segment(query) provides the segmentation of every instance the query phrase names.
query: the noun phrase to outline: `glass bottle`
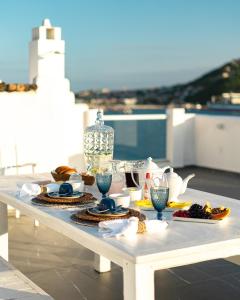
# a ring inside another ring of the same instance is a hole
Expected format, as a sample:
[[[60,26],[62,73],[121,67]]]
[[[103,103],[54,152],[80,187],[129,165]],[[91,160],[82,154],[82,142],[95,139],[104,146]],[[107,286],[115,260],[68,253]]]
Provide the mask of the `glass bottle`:
[[[95,125],[87,127],[84,132],[84,153],[88,167],[89,171],[92,173],[96,173],[100,166],[106,162],[113,159],[114,135],[114,130],[112,127],[104,125],[103,117],[101,111],[98,111],[96,120]]]

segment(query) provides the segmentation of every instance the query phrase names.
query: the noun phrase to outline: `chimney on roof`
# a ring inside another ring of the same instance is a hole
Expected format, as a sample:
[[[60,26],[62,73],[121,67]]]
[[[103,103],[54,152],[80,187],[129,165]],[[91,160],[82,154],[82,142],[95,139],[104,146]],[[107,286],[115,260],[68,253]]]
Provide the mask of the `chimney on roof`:
[[[47,27],[52,27],[51,23],[49,19],[44,19],[42,22],[42,26]]]
[[[41,82],[45,81],[44,85],[54,81],[57,82],[61,82],[65,77],[65,43],[61,36],[61,28],[52,26],[49,19],[44,19],[41,26],[32,29],[32,39],[29,45],[29,79],[30,83],[36,83],[40,79]]]

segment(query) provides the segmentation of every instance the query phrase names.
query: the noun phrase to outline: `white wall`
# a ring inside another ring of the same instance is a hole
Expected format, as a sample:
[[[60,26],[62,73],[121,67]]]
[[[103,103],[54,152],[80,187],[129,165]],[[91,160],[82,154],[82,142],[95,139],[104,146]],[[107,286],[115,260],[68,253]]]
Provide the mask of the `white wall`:
[[[196,154],[196,165],[201,166],[229,171],[240,172],[240,118],[231,116],[209,116],[197,115],[195,122],[195,132]]]
[[[84,168],[83,159],[83,131],[86,124],[84,123],[85,115],[88,110],[88,106],[83,104],[75,104],[70,92],[61,94],[46,92],[40,90],[36,92],[15,92],[11,93],[3,92],[0,93],[0,101],[1,105],[0,114],[0,168],[19,164],[30,163],[37,163],[36,172],[49,172],[54,169],[59,165],[65,164],[80,168]],[[25,171],[31,171],[31,168]]]
[[[69,80],[65,78],[65,43],[61,38],[61,28],[57,27],[52,27],[49,20],[45,19],[40,27],[33,29],[32,39],[29,46],[29,74],[30,82],[36,81],[38,88],[36,91],[24,92],[0,92],[0,170],[5,167],[28,163],[37,163],[36,172],[49,172],[60,165],[70,165],[83,170],[84,166],[83,153],[83,135],[84,127],[92,120],[86,116],[89,110],[87,105],[83,104],[75,104],[75,98],[70,89],[70,84]],[[51,39],[46,38],[49,29],[53,34]]]
[[[185,114],[184,110],[180,109],[168,109],[167,130],[167,158],[173,167],[182,167],[190,165],[193,165],[229,171],[240,173],[240,138],[240,117],[228,116],[199,115],[195,114]]]

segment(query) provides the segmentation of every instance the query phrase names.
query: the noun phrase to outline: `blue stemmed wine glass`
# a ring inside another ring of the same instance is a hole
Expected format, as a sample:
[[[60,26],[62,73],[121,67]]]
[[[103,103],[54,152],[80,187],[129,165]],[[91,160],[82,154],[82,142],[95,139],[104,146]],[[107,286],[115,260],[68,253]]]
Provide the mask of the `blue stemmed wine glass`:
[[[102,195],[102,199],[106,198],[108,192],[111,186],[112,180],[112,174],[108,172],[104,172],[102,173],[97,173],[96,176],[96,183],[99,190]]]
[[[157,186],[155,185],[152,187],[150,189],[151,200],[154,208],[158,213],[157,214],[157,218],[158,220],[162,220],[162,212],[165,208],[167,204],[169,196],[169,190],[166,177],[163,175],[161,180],[159,180],[159,184]]]

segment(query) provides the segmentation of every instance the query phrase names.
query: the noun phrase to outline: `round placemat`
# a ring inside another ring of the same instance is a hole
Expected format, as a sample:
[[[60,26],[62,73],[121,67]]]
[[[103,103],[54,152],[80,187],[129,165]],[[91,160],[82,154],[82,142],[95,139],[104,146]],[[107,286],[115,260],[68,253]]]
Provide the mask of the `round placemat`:
[[[74,223],[85,226],[92,227],[98,227],[98,222],[86,221],[81,220],[75,216],[75,214],[73,214],[72,216],[71,214],[71,219]]]
[[[38,203],[49,204],[73,204],[71,205],[78,204],[86,204],[93,203],[98,200],[97,199],[93,197],[94,196],[90,193],[82,193],[84,194],[80,197],[76,198],[70,198],[66,197],[56,198],[48,197],[48,195],[44,193],[43,193],[34,198],[38,200]]]
[[[73,203],[66,204],[52,203],[46,202],[42,200],[36,199],[38,198],[34,198],[31,200],[32,204],[40,206],[51,207],[62,209],[75,208],[77,207],[82,208],[80,207],[86,208],[86,207],[90,208],[95,206],[96,205],[95,202],[85,203],[77,203],[71,204]]]
[[[146,218],[146,216],[140,212],[136,210],[132,209],[129,209],[129,213],[123,216],[111,216],[113,217],[107,216],[109,217],[102,215],[104,216],[95,216],[88,213],[87,209],[84,209],[78,212],[71,215],[71,219],[75,222],[77,222],[81,224],[82,222],[91,224],[93,223],[97,223],[97,224],[102,221],[120,219],[127,219],[131,217],[138,217],[140,221],[144,221]]]

